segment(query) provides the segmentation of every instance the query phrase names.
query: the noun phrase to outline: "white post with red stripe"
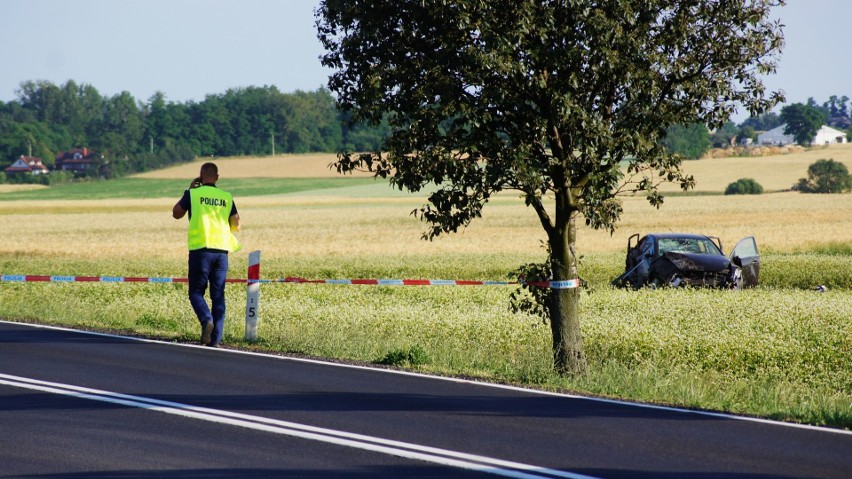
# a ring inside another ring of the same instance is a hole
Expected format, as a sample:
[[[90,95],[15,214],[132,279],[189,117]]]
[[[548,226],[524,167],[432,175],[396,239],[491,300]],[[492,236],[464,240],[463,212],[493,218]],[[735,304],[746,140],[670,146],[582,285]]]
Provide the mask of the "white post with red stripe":
[[[257,327],[259,303],[260,273],[260,250],[250,252],[248,260],[247,289],[245,339],[251,341],[257,339]]]

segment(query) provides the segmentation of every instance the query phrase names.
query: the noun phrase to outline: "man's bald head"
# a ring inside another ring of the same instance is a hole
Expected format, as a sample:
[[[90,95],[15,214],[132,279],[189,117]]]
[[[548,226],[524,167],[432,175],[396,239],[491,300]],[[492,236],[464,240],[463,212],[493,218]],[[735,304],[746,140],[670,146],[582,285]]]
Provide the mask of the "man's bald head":
[[[200,175],[202,184],[215,183],[218,179],[218,168],[216,164],[211,162],[207,162],[202,165],[200,171]]]

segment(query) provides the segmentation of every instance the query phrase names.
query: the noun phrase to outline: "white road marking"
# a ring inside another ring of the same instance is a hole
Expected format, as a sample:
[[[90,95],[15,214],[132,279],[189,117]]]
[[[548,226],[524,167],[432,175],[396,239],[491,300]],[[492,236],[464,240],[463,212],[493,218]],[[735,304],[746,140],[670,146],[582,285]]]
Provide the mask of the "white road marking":
[[[595,479],[595,477],[455,451],[369,436],[268,418],[202,407],[150,398],[45,381],[0,373],[0,384],[14,387],[138,408],[195,419],[306,439],[448,466],[518,479]]]

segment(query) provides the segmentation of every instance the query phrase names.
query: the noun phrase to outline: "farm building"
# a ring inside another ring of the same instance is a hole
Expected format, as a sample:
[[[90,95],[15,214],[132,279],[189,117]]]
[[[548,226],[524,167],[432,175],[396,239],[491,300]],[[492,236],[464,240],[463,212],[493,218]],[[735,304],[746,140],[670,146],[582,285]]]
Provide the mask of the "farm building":
[[[785,124],[757,136],[758,138],[758,145],[781,145],[794,144],[795,141],[792,135],[784,135]],[[819,145],[839,143],[847,143],[846,133],[824,125],[823,124],[810,144]]]
[[[12,165],[4,169],[4,173],[11,174],[21,173],[34,175],[43,174],[47,174],[49,171],[40,158],[29,156],[25,156],[21,155]]]

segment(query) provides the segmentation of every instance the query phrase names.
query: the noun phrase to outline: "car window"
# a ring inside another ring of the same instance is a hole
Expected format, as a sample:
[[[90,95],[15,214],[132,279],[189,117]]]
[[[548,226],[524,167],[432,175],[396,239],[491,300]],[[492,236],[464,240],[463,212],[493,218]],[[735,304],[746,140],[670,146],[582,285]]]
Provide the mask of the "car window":
[[[759,256],[755,239],[752,237],[747,237],[740,241],[735,247],[732,253],[733,256],[738,256],[742,258],[746,258],[757,257]]]
[[[696,238],[661,238],[658,240],[659,250],[659,255],[669,252],[702,254],[719,255],[723,254],[710,239]]]

